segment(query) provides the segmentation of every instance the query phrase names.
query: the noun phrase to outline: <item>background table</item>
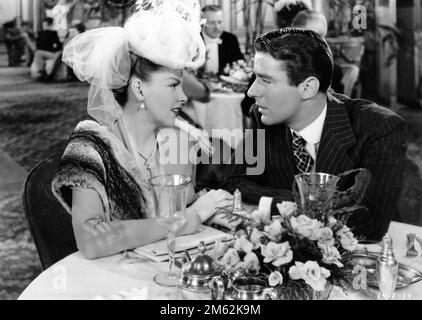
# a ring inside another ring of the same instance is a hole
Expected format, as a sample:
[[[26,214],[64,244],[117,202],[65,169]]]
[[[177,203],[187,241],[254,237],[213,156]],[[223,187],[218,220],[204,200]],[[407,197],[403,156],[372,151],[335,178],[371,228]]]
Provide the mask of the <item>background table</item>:
[[[156,273],[167,270],[168,263],[157,263],[141,258],[135,263],[130,263],[122,258],[121,254],[105,258],[90,260],[86,259],[78,252],[63,259],[42,273],[24,290],[19,299],[94,299],[97,295],[108,296],[135,288],[148,287],[147,299],[176,299],[176,289],[161,287],[155,284],[152,279]],[[394,248],[396,257],[400,262],[422,271],[422,257],[409,258],[405,256],[406,252],[407,233],[415,233],[418,237],[422,237],[422,228],[415,226],[393,222],[390,226],[389,233],[394,242]],[[422,281],[403,289],[397,291],[397,299],[422,299]],[[335,287],[329,299],[373,299],[375,295],[370,295],[366,292],[349,292],[347,296]]]
[[[234,93],[212,93],[209,102],[204,103],[196,101],[193,101],[193,106],[198,124],[202,126],[212,137],[222,138],[227,144],[233,148],[240,142],[243,137],[242,133],[243,127],[243,116],[241,108],[241,103],[245,94],[233,92]],[[232,135],[236,138],[231,139]],[[224,129],[226,130],[222,131],[218,131]],[[213,131],[213,129],[218,129]]]

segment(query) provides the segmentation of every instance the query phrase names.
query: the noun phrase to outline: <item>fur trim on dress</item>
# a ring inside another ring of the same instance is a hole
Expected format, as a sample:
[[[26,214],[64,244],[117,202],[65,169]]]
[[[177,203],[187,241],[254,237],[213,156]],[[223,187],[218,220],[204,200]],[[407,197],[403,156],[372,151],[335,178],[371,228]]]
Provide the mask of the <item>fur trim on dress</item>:
[[[79,123],[72,134],[63,155],[56,175],[52,183],[52,191],[67,211],[71,213],[72,188],[85,188],[94,189],[98,194],[101,200],[107,220],[120,219],[118,220],[138,219],[148,217],[153,210],[153,195],[147,179],[137,166],[135,160],[116,136],[106,128],[93,121],[88,120]]]

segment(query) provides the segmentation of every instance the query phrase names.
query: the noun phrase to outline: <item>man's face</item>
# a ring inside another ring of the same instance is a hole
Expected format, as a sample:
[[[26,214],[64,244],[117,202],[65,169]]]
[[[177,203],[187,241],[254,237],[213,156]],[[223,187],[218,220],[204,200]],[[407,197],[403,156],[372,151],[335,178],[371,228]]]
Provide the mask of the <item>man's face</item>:
[[[223,14],[221,10],[218,11],[209,11],[205,12],[205,15],[206,23],[204,26],[204,32],[211,38],[219,38],[223,31]]]
[[[301,104],[301,97],[299,94],[298,88],[290,84],[289,79],[285,70],[283,62],[272,57],[270,54],[262,52],[256,52],[254,62],[254,71],[256,75],[256,79],[248,91],[248,96],[255,98],[256,103],[259,107],[259,111],[261,114],[261,121],[266,125],[273,125],[283,123],[287,125],[297,122],[300,116]]]
[[[75,26],[71,26],[69,29],[68,36],[70,38],[72,38],[79,34],[79,33],[76,27]]]

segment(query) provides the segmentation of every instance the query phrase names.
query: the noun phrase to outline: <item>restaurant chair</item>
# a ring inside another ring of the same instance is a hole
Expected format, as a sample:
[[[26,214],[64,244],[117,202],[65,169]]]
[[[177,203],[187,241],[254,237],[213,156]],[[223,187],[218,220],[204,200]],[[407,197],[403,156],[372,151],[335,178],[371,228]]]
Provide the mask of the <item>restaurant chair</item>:
[[[24,211],[29,224],[31,234],[37,249],[43,270],[77,250],[76,242],[74,236],[71,217],[65,210],[53,194],[51,188],[51,183],[57,169],[62,154],[56,154],[39,162],[29,173],[24,183],[22,196]]]

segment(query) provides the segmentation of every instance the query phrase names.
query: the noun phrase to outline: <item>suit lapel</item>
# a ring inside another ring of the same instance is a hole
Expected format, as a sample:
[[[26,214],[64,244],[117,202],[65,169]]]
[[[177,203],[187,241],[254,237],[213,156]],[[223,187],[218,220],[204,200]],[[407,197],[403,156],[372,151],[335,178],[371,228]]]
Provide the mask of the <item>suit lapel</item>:
[[[279,181],[278,185],[286,185],[290,189],[291,185],[293,182],[294,176],[296,173],[296,168],[293,157],[293,153],[291,144],[291,140],[290,129],[284,125],[273,127],[274,131],[273,136],[275,137],[274,146],[272,150],[268,150],[272,155],[274,167],[278,169],[276,174],[278,174],[277,180]]]
[[[352,129],[348,115],[344,105],[341,101],[337,100],[337,101],[328,102],[326,118],[317,155],[316,168],[316,172],[323,172],[333,174],[339,174],[353,168],[353,163],[346,151],[356,144],[356,138]]]

